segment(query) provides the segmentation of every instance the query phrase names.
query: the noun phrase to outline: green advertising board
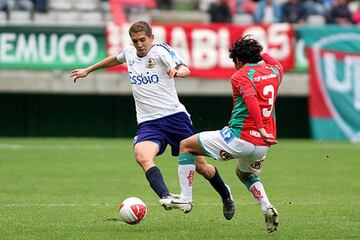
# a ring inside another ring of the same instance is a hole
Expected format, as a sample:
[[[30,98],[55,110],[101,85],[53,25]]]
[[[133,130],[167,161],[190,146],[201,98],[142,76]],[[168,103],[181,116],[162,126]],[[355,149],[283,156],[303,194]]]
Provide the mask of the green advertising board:
[[[328,26],[327,28],[313,27],[304,27],[300,29],[300,33],[308,49],[310,85],[309,108],[310,118],[313,136],[316,139],[325,139],[342,140],[347,139],[356,142],[360,142],[360,36],[360,28],[349,26],[345,27],[341,26]]]
[[[106,52],[104,28],[100,27],[57,27],[54,29],[53,27],[15,26],[0,26],[0,68],[15,69],[70,69],[84,67],[94,63],[102,59],[106,56]]]
[[[54,27],[36,26],[5,26],[0,26],[0,68],[5,69],[65,69],[65,70],[84,67],[102,60],[107,55],[105,27],[82,27],[74,26],[62,27],[58,26]],[[304,32],[309,36],[319,33],[311,27],[307,26],[295,26],[295,66],[294,70],[297,72],[308,72],[308,58],[306,54],[305,47],[310,43],[308,38],[305,45]],[[344,27],[330,26],[328,25],[317,28],[326,31],[343,31]]]

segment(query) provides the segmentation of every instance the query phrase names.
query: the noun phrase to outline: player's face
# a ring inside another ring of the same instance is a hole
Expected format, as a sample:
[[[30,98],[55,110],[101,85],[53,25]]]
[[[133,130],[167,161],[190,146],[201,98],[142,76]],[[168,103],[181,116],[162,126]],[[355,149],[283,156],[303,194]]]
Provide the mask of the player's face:
[[[140,32],[131,33],[131,39],[136,49],[139,56],[146,56],[148,52],[153,45],[154,35],[151,35],[149,38],[144,31],[140,31]]]

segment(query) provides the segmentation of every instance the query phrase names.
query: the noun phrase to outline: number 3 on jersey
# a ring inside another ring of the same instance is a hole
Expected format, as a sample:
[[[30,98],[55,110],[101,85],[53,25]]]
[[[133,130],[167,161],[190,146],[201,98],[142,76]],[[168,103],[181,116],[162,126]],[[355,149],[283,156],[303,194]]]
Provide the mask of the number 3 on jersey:
[[[268,105],[270,106],[269,110],[268,108],[264,108],[262,109],[262,113],[264,117],[269,117],[271,114],[273,109],[274,99],[274,87],[271,85],[266,85],[263,90],[263,95],[265,96],[269,96],[268,101]]]

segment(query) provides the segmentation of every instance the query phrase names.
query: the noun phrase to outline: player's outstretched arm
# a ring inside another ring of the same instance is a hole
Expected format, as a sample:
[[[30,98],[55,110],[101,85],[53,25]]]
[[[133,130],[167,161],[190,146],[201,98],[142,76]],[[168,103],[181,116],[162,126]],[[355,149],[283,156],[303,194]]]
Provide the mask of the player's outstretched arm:
[[[76,69],[72,71],[70,77],[74,77],[74,81],[75,83],[77,79],[84,78],[90,73],[96,70],[111,67],[120,64],[122,64],[121,63],[117,61],[116,55],[112,55],[108,57],[95,64],[88,67],[89,68],[81,69]]]

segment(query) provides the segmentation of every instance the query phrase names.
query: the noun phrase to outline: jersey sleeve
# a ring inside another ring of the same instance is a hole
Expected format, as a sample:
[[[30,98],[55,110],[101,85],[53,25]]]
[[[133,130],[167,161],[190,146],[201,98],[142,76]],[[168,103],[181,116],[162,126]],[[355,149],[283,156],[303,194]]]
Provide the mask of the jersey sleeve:
[[[239,94],[243,99],[250,115],[254,121],[257,128],[259,128],[263,127],[263,125],[259,103],[256,97],[256,91],[255,87],[245,71],[239,71],[232,76],[232,81],[233,89],[235,89],[235,93]]]
[[[175,52],[173,48],[172,48],[168,45],[164,43],[160,44],[158,44],[158,52],[162,60],[168,67],[177,69],[180,65],[184,65],[187,66],[184,62],[182,58]]]
[[[284,71],[283,67],[282,67],[281,63],[272,57],[267,53],[263,53],[261,56],[265,63],[269,64],[273,66],[279,71],[280,77],[282,79]]]
[[[126,58],[124,52],[125,51],[121,51],[121,52],[117,54],[116,58],[119,63],[125,63],[126,62]]]
[[[252,118],[254,120],[255,124],[258,129],[263,127],[261,112],[258,100],[257,99],[254,95],[251,95],[243,99],[248,110],[249,114]]]

